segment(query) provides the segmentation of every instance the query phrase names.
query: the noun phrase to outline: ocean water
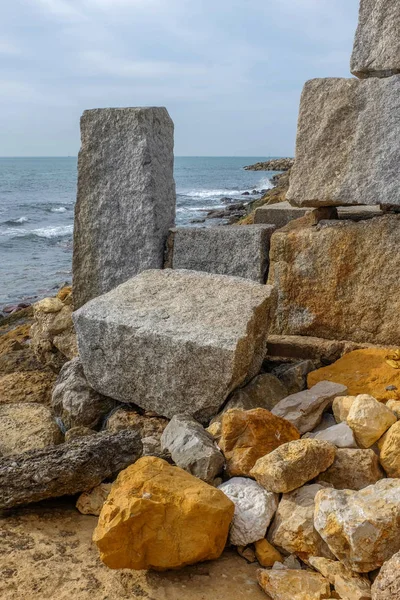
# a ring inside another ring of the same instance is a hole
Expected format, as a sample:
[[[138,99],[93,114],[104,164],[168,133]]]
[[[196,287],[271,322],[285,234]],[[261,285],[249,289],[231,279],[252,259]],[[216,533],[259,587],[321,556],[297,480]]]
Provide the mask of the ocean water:
[[[0,158],[0,306],[24,300],[33,301],[50,293],[71,279],[73,217],[76,192],[76,179],[77,161],[75,157],[57,158]],[[267,159],[264,157],[175,157],[175,177],[177,193],[177,225],[185,226],[204,218],[208,210],[225,206],[220,200],[225,197],[240,200],[251,200],[242,193],[257,191],[260,196],[261,190],[271,188],[270,179],[272,172],[262,172],[244,171],[243,166]],[[209,226],[218,224],[213,219],[204,223]]]

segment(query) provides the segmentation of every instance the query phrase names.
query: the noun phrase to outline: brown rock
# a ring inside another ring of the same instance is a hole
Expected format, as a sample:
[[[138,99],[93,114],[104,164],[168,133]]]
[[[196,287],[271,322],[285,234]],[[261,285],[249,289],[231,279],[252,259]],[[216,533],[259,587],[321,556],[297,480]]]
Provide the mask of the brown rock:
[[[343,354],[365,347],[370,347],[370,344],[365,344],[346,341],[330,340],[311,336],[289,335],[278,335],[270,334],[267,339],[267,356],[295,359],[309,359],[317,361],[325,365],[330,364],[339,359]]]
[[[400,401],[398,400],[390,400],[386,402],[386,407],[388,408],[396,415],[397,419],[400,419]]]
[[[121,472],[113,486],[109,496],[103,507],[93,538],[100,551],[101,560],[111,568],[123,568],[164,570],[178,568],[201,561],[216,559],[221,555],[225,545],[234,511],[234,504],[220,491],[199,480],[180,468],[171,466],[163,460],[152,457],[144,457],[135,464]]]
[[[52,370],[45,370],[23,371],[11,373],[0,377],[0,404],[8,404],[24,402],[29,402],[50,405],[52,389],[56,378]]]
[[[65,434],[65,442],[67,442],[80,438],[88,436],[96,435],[97,433],[96,431],[87,427],[83,426],[75,426],[68,430]]]
[[[327,380],[341,383],[347,387],[349,396],[356,396],[362,394],[370,394],[379,401],[383,401],[391,399],[400,399],[400,370],[389,365],[387,361],[392,354],[392,350],[388,348],[367,348],[353,351],[345,355],[333,364],[308,374],[308,387],[314,386],[318,381]],[[396,388],[387,390],[392,387]]]
[[[380,456],[379,457],[380,462],[388,476],[394,478],[400,478],[400,421],[396,421],[379,441]]]
[[[80,513],[84,514],[88,514],[92,515],[99,516],[102,509],[103,505],[109,494],[111,490],[112,484],[110,483],[102,483],[91,490],[87,492],[83,492],[79,497],[76,504],[76,507]]]
[[[288,392],[286,388],[277,377],[269,373],[264,373],[257,376],[248,384],[244,387],[236,390],[229,399],[224,411],[235,408],[245,410],[249,410],[257,408],[262,408],[270,410],[281,400],[287,396]]]
[[[20,403],[18,404],[6,404],[0,405],[0,456],[7,456],[21,453],[31,450],[35,450],[58,444],[64,440],[61,432],[54,420],[51,413],[47,407],[38,404],[30,403]]]
[[[359,490],[375,483],[384,477],[384,473],[380,467],[377,455],[372,449],[357,449],[341,448],[337,449],[335,459],[332,465],[325,471],[318,475],[317,481],[328,484],[337,489],[344,489]]]
[[[258,576],[259,584],[269,597],[273,600],[321,600],[331,598],[330,586],[327,580],[318,573],[302,570],[296,570],[284,569],[282,570],[260,570]]]
[[[267,455],[258,459],[250,473],[265,489],[277,493],[286,493],[302,486],[332,465],[336,452],[335,446],[327,442],[314,439],[302,439],[286,443]]]
[[[357,442],[362,448],[369,448],[395,423],[397,419],[393,412],[384,405],[371,396],[365,394],[357,396],[353,403],[347,417],[347,422],[354,432]]]
[[[273,546],[269,542],[267,539],[263,538],[255,543],[255,551],[256,557],[261,566],[266,568],[268,567],[272,567],[275,562],[282,562],[283,558],[279,551]]]
[[[143,447],[143,455],[150,455],[165,458],[169,456],[169,452],[164,452],[161,447],[161,437],[169,421],[168,419],[159,416],[154,413],[146,413],[142,415],[132,409],[121,407],[111,413],[106,422],[105,428],[110,431],[115,432],[125,429],[139,430],[142,439]]]
[[[334,587],[340,598],[347,600],[369,600],[371,597],[371,585],[368,577],[359,575],[348,569],[339,561],[314,556],[309,558],[309,564],[325,577]]]
[[[227,461],[227,469],[230,476],[249,476],[251,470],[258,459],[288,441],[299,439],[300,435],[297,429],[292,424],[264,409],[259,408],[248,411],[234,409],[223,414],[221,436],[219,445]]]
[[[372,586],[372,600],[400,600],[400,551],[392,556],[389,560],[384,563],[379,573]]]

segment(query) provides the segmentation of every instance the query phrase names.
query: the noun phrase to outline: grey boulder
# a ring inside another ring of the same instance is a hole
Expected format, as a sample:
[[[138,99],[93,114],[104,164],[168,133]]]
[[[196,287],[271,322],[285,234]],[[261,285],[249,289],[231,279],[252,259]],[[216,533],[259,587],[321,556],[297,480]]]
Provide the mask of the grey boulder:
[[[186,415],[176,415],[171,420],[166,427],[161,437],[161,450],[169,452],[174,463],[181,468],[208,483],[212,483],[216,476],[221,472],[225,462],[224,458],[222,454],[215,444],[213,436],[206,431],[201,424],[191,417]]]
[[[176,414],[189,414],[203,423],[215,415],[231,391],[256,375],[262,365],[269,323],[269,316],[274,296],[272,288],[245,279],[190,271],[166,269],[146,271],[106,294],[89,302],[73,314],[84,372],[90,385],[100,393],[123,402],[131,402],[146,410],[171,418]]]

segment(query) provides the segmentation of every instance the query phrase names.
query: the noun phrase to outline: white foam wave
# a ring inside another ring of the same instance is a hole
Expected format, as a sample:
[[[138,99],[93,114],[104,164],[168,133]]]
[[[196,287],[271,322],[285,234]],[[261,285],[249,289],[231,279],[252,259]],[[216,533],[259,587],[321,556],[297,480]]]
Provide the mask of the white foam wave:
[[[191,190],[187,191],[179,190],[177,195],[185,196],[193,198],[205,198],[220,197],[224,196],[229,197],[236,196],[240,196],[241,192],[237,190],[217,189],[210,190],[206,190],[202,189],[203,190]]]
[[[265,177],[261,179],[257,185],[256,189],[259,190],[268,189],[272,189],[273,185],[268,177]]]
[[[17,225],[25,223],[29,221],[28,217],[24,216],[21,217],[13,219],[10,219],[3,224],[16,225]]]
[[[62,206],[61,207],[57,207],[51,208],[51,212],[58,213],[63,213],[67,211],[67,208]]]
[[[37,229],[27,232],[28,233],[35,235],[38,237],[47,238],[63,237],[72,234],[73,230],[73,225],[68,225],[66,226],[61,226],[42,228]]]

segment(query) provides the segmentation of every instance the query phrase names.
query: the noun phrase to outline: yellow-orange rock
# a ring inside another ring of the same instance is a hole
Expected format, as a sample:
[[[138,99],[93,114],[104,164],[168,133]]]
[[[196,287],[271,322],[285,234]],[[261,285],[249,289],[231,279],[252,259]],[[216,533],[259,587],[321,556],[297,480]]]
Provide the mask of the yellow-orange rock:
[[[393,354],[393,350],[389,348],[367,348],[353,351],[343,356],[333,364],[314,371],[308,374],[308,388],[321,381],[328,380],[348,386],[348,396],[356,396],[362,394],[368,394],[380,401],[392,400],[400,400],[400,368],[395,368],[390,358]]]
[[[154,569],[159,570],[175,569],[202,561],[215,559],[220,556],[225,546],[234,512],[234,505],[223,492],[205,483],[180,468],[171,466],[164,460],[153,457],[143,457],[119,474],[103,507],[93,537],[100,551],[101,560],[110,568]]]
[[[379,441],[378,444],[380,451],[379,460],[388,476],[392,478],[400,478],[400,421],[397,421],[382,437]]]
[[[51,396],[56,377],[52,371],[46,369],[41,371],[39,370],[15,372],[0,377],[0,405],[5,403],[10,404],[22,402],[30,402],[44,404],[50,404]]]
[[[272,567],[275,562],[282,562],[283,558],[279,551],[265,538],[255,542],[255,554],[258,561],[262,567]]]
[[[230,410],[223,414],[221,436],[219,445],[227,460],[227,470],[230,476],[249,476],[251,470],[259,458],[268,454],[284,443],[301,438],[296,427],[286,420],[273,414],[265,409],[258,408],[248,411],[237,409]]]

